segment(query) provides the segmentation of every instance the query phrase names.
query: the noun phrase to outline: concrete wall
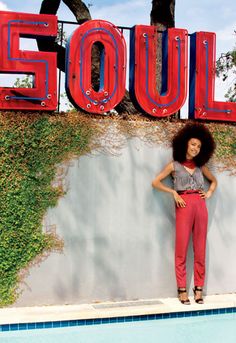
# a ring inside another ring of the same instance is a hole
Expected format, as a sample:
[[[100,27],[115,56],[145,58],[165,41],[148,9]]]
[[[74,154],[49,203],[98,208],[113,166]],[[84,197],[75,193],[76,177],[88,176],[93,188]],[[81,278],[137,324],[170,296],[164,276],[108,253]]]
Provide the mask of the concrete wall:
[[[151,147],[136,138],[128,141],[120,156],[100,154],[82,157],[72,162],[66,177],[68,192],[59,202],[57,207],[49,210],[46,217],[47,225],[56,225],[57,233],[64,239],[65,245],[63,254],[53,253],[45,261],[29,270],[29,274],[22,286],[23,291],[15,305],[22,306],[57,304],[84,303],[98,301],[166,297],[176,296],[176,287],[174,269],[174,202],[169,194],[157,192],[151,188],[151,181],[155,176],[171,158],[171,149]],[[236,292],[236,269],[234,265],[236,258],[236,232],[235,228],[236,218],[235,204],[236,178],[225,173],[217,173],[219,187],[207,204],[209,211],[209,226],[207,246],[207,267],[206,290],[207,294]],[[190,245],[188,260],[188,285],[192,284],[192,269],[193,257]]]

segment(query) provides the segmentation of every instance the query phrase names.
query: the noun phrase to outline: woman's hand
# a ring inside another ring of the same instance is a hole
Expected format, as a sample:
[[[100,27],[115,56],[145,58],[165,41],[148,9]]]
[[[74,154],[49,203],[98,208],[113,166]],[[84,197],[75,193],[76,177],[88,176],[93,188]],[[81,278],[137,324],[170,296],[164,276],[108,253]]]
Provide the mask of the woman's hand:
[[[214,191],[209,190],[206,192],[205,192],[201,190],[199,192],[201,198],[206,199],[210,198],[212,196],[213,192]]]
[[[175,191],[173,191],[173,194],[175,202],[177,207],[186,207],[186,203],[182,197]]]

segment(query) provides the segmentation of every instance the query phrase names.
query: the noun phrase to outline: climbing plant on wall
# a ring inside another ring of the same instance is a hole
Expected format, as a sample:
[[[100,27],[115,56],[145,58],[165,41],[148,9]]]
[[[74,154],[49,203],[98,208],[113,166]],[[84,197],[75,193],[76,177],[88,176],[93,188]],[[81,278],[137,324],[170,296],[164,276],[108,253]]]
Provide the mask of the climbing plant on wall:
[[[74,154],[79,155],[87,151],[89,138],[92,130],[76,120],[71,121],[62,116],[58,117],[39,114],[32,115],[12,114],[0,114],[0,237],[0,306],[6,305],[14,302],[17,296],[17,289],[20,278],[19,271],[26,267],[38,256],[43,256],[48,251],[61,248],[62,243],[55,235],[42,233],[42,219],[47,209],[55,205],[59,196],[63,195],[63,190],[52,186],[52,182],[55,176],[57,165]]]

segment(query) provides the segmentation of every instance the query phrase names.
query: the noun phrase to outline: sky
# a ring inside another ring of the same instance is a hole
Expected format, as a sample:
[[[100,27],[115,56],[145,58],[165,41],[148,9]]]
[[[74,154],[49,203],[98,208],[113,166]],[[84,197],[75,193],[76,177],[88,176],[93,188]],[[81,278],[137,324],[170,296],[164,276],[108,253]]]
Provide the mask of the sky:
[[[236,29],[236,0],[176,0],[175,13],[175,19],[176,27],[187,29],[189,33],[200,31],[216,32],[216,42],[217,58],[222,52],[226,52],[232,49],[236,41],[236,36],[233,34]],[[90,11],[93,19],[103,19],[111,22],[118,26],[133,26],[139,24],[149,25],[150,21],[151,0],[86,0],[85,4],[91,4]],[[24,0],[24,1],[10,0],[0,1],[0,10],[4,11],[8,11],[32,13],[39,13],[42,0]],[[75,21],[73,15],[62,1],[57,15],[59,20],[68,20]],[[216,100],[224,100],[224,93],[228,86],[227,83],[223,83],[217,80],[216,87]],[[127,45],[129,44],[127,37]]]

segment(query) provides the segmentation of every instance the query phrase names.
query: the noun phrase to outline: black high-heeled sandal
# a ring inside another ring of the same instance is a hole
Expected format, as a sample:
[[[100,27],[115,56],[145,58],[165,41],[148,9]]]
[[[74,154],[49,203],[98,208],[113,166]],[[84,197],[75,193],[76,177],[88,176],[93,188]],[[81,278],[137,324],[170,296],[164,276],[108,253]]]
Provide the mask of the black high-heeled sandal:
[[[202,297],[198,298],[196,298],[196,293],[197,291],[202,292],[203,290],[203,288],[201,287],[195,286],[193,289],[194,295],[194,299],[197,304],[204,304],[204,301]]]
[[[185,300],[181,300],[180,298],[180,294],[184,293],[188,293],[187,292],[186,288],[178,288],[177,290],[178,294],[178,298],[181,303],[185,305],[190,305],[190,300],[188,298]]]

